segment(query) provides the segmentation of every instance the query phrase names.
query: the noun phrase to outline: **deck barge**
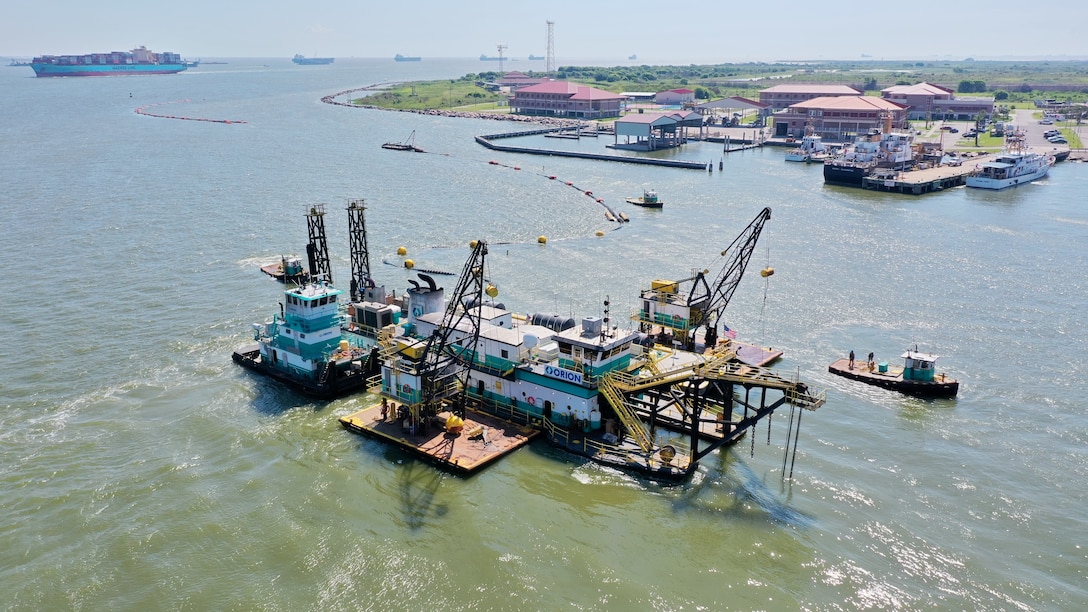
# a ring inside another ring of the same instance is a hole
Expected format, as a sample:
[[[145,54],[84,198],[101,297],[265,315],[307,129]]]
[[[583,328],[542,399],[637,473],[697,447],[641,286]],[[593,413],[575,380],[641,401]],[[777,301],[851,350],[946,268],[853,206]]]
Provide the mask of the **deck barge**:
[[[394,445],[442,468],[460,475],[469,475],[477,472],[502,457],[522,447],[541,434],[540,430],[512,423],[491,415],[469,410],[463,420],[463,429],[457,433],[447,432],[444,423],[450,413],[440,413],[429,420],[422,420],[413,428],[410,417],[398,418],[395,405],[383,416],[382,404],[376,404],[339,419],[343,427],[349,431],[375,438]]]

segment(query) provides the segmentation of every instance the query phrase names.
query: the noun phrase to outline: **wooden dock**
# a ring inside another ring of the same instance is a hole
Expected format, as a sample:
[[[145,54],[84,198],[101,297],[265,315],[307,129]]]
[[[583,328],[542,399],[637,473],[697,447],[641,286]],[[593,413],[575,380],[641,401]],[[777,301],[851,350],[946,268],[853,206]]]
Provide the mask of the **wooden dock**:
[[[527,444],[542,432],[537,429],[515,424],[493,416],[471,410],[467,411],[462,430],[456,434],[445,431],[444,423],[450,413],[441,413],[413,429],[405,421],[397,418],[395,409],[391,410],[387,418],[382,419],[382,404],[376,404],[339,419],[344,428],[355,433],[369,436],[395,445],[425,460],[457,474],[468,475],[476,472],[502,457]]]

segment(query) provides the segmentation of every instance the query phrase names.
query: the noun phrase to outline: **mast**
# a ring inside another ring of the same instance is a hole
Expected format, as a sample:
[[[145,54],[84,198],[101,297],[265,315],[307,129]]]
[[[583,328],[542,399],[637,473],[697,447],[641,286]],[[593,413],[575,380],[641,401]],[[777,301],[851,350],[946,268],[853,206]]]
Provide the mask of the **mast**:
[[[306,247],[311,279],[323,279],[331,284],[333,282],[324,223],[325,204],[313,204],[306,215],[308,228],[309,242]]]
[[[374,285],[371,274],[366,231],[365,214],[366,207],[364,198],[349,200],[348,208],[351,276],[350,291],[352,301],[361,301],[363,289]]]

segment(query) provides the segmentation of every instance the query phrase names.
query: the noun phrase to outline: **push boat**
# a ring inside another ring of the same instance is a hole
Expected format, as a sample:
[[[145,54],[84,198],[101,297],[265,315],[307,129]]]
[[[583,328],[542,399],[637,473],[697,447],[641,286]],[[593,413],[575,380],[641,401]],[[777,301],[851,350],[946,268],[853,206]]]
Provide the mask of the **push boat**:
[[[1031,151],[1026,145],[1021,137],[1007,139],[1005,151],[992,161],[979,164],[975,172],[966,178],[966,187],[999,190],[1034,181],[1046,176],[1056,160],[1054,156]]]
[[[663,203],[659,198],[655,190],[644,190],[643,197],[630,197],[626,198],[626,201],[631,204],[648,208],[663,208]]]
[[[828,372],[847,378],[909,395],[926,398],[953,398],[958,392],[959,382],[943,373],[935,374],[937,355],[918,351],[916,347],[903,353],[904,365],[900,367],[889,366],[886,362],[875,363],[871,358],[864,362],[854,360],[852,353],[849,358],[839,359],[829,365]]]
[[[311,281],[302,285],[285,289],[281,313],[268,322],[253,324],[255,345],[244,347],[235,351],[232,357],[235,363],[275,379],[306,395],[319,399],[331,399],[365,389],[367,378],[376,371],[377,355],[373,348],[373,342],[367,342],[364,336],[344,330],[344,322],[339,308],[344,292],[323,281]]]

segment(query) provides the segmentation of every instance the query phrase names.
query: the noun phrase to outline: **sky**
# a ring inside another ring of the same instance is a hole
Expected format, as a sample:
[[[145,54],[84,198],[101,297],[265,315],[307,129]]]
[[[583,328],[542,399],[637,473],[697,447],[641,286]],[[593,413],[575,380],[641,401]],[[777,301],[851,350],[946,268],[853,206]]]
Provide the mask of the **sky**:
[[[1088,59],[1088,10],[1082,0],[1053,0],[1040,4],[1002,0],[916,0],[905,2],[778,0],[771,3],[556,0],[525,2],[518,0],[290,0],[225,0],[141,1],[43,0],[11,3],[0,12],[0,57],[27,57],[44,54],[77,54],[130,49],[143,44],[153,51],[173,51],[187,58],[288,57],[297,54],[340,57],[390,57],[398,53],[426,58],[498,55],[497,44],[507,45],[504,57],[517,58],[546,54],[547,21],[552,21],[557,66],[583,59],[623,62],[633,53],[646,64],[704,64],[757,61],[855,59],[949,59],[1044,58]]]

